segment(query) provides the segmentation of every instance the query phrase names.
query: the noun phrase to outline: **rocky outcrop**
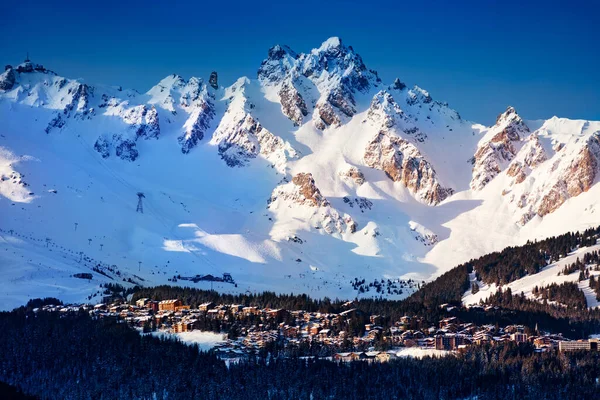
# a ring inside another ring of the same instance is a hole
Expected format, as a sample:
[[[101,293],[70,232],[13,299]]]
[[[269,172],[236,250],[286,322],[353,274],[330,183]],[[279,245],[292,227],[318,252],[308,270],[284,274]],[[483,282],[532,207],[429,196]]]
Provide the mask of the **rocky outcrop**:
[[[514,183],[517,184],[522,183],[527,177],[531,171],[548,159],[548,157],[536,134],[531,134],[525,144],[514,159],[510,164],[507,170],[507,175],[514,178]]]
[[[260,155],[272,163],[272,165],[282,172],[285,167],[284,164],[287,159],[296,157],[296,152],[290,145],[279,137],[274,135],[264,127],[249,114],[244,114],[242,118],[232,123],[220,125],[215,132],[212,142],[218,144],[218,151],[222,159],[231,167],[238,167],[245,166],[252,159]]]
[[[261,65],[258,70],[257,77],[264,84],[276,84],[282,82],[285,78],[290,76],[290,71],[296,67],[296,62],[297,54],[287,46],[276,45],[268,50],[268,55],[266,59],[262,61]]]
[[[373,98],[367,113],[367,120],[380,130],[386,132],[395,132],[406,135],[406,137],[412,139],[416,142],[424,142],[427,137],[415,124],[411,118],[403,111],[390,92],[383,90],[377,93]]]
[[[506,111],[498,117],[495,126],[491,128],[479,145],[474,157],[473,177],[470,185],[473,190],[481,190],[495,177],[508,166],[515,156],[520,147],[522,139],[530,132],[528,127],[512,107],[508,107]]]
[[[304,117],[308,116],[308,108],[301,94],[290,81],[288,81],[283,83],[278,93],[280,100],[283,113],[297,126],[301,125]]]
[[[366,117],[372,122],[380,125],[380,129],[390,129],[398,125],[399,120],[405,119],[404,113],[400,107],[395,101],[393,97],[389,92],[382,90],[375,95],[372,100]]]
[[[308,173],[299,173],[294,176],[291,182],[278,186],[273,192],[268,202],[268,207],[274,211],[291,207],[301,207],[307,215],[307,219],[316,226],[317,229],[323,228],[328,234],[337,233],[354,233],[357,229],[357,223],[347,214],[341,215],[337,210],[333,208],[329,202],[321,193],[316,185],[312,174]]]
[[[118,157],[126,161],[134,161],[138,158],[139,154],[134,140],[123,138],[123,136],[119,134],[115,134],[111,136],[103,135],[97,139],[94,145],[94,149],[104,158],[110,157],[113,153]]]
[[[206,131],[210,128],[212,120],[215,116],[214,106],[210,103],[204,102],[201,104],[197,105],[191,113],[184,125],[184,134],[178,137],[178,142],[181,148],[181,152],[185,154],[189,153],[204,137]]]
[[[174,117],[182,113],[187,116],[183,124],[181,133],[177,138],[182,153],[187,154],[203,139],[210,128],[215,115],[215,92],[200,78],[193,77],[186,81],[178,75],[174,74],[163,79],[147,93],[151,98],[151,103],[171,112]],[[209,78],[209,86],[218,89],[216,71]]]
[[[149,139],[158,139],[160,135],[160,125],[157,111],[155,107],[149,107],[144,105],[140,105],[127,110],[123,115],[123,121],[131,126],[129,129],[135,132],[134,137],[135,141],[140,138]]]
[[[538,215],[543,216],[553,212],[559,208],[565,201],[589,190],[595,182],[599,171],[600,159],[600,135],[596,134],[590,137],[585,145],[580,151],[577,156],[564,171],[548,193],[544,195],[537,210]]]
[[[209,78],[209,85],[215,90],[219,88],[218,83],[218,75],[216,71],[212,71]]]
[[[292,183],[297,186],[297,189],[300,196],[294,201],[301,204],[309,204],[316,207],[322,207],[329,206],[329,202],[323,197],[320,191],[316,186],[312,174],[308,173],[299,173],[292,178]]]
[[[433,100],[429,93],[425,90],[415,85],[411,90],[408,91],[407,102],[410,105],[414,105],[419,103],[424,104],[430,104]]]
[[[384,171],[389,178],[395,182],[401,182],[414,195],[420,200],[430,205],[434,205],[444,200],[453,193],[453,189],[443,187],[439,181],[433,167],[423,156],[415,146],[407,141],[396,136],[382,131],[375,136],[367,145],[364,156],[365,165]]]
[[[16,79],[16,75],[14,70],[11,66],[7,66],[6,70],[1,74],[0,75],[0,90],[6,91],[12,89],[15,83]]]
[[[342,179],[346,179],[350,180],[359,186],[363,184],[366,180],[364,175],[358,168],[354,167],[350,167],[350,168],[344,171],[341,171],[339,174]]]

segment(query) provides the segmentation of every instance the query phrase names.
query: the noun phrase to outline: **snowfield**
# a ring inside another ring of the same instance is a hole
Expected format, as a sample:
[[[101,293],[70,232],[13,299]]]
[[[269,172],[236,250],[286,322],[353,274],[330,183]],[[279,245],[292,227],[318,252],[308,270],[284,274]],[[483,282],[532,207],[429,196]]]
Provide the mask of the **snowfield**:
[[[458,263],[511,245],[600,224],[597,139],[600,123],[552,118],[545,121],[524,121],[517,139],[510,132],[521,119],[509,108],[493,128],[463,120],[458,113],[417,86],[410,88],[398,80],[386,86],[351,48],[334,37],[306,54],[298,54],[280,45],[271,48],[255,79],[241,78],[228,88],[196,78],[169,76],[145,93],[64,78],[36,64],[25,63],[0,73],[0,277],[0,309],[11,309],[35,297],[54,296],[69,301],[101,301],[101,284],[143,285],[176,284],[236,293],[264,291],[306,293],[314,297],[353,298],[359,295],[350,282],[354,280],[430,280]],[[185,280],[198,275],[221,276],[229,272],[236,283]],[[143,193],[143,212],[137,212],[138,192]],[[405,286],[402,294],[385,296],[401,299],[413,291]],[[481,188],[471,188],[475,168]],[[73,276],[81,272],[94,275],[90,281]],[[378,296],[373,290],[360,296]]]
[[[171,333],[163,331],[158,331],[150,333],[154,336],[179,340],[184,343],[190,345],[197,345],[201,351],[209,351],[218,345],[226,342],[226,336],[227,335],[208,331],[203,331],[195,330],[195,331],[175,333]]]

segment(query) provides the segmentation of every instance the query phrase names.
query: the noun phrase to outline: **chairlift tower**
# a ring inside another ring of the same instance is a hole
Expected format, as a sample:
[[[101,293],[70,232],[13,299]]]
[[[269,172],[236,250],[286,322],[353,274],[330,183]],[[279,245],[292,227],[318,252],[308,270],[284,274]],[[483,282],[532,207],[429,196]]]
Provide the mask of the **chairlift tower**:
[[[138,202],[136,212],[144,213],[143,212],[143,206],[142,199],[146,197],[144,195],[142,192],[138,192],[137,194],[138,198]]]

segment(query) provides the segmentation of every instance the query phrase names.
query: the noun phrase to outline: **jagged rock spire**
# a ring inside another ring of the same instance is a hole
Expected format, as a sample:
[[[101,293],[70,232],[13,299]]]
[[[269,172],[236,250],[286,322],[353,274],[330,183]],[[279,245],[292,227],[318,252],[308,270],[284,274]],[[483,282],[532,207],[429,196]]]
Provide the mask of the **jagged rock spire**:
[[[209,82],[210,86],[214,88],[214,89],[218,89],[218,75],[216,71],[212,71],[209,78]]]

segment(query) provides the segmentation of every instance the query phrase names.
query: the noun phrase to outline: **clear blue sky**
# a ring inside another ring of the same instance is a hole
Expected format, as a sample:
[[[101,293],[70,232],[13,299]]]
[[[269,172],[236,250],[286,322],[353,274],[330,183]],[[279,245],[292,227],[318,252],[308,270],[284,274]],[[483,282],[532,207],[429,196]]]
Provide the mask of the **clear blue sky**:
[[[187,78],[194,75],[207,78],[211,70],[218,71],[221,84],[228,85],[243,74],[253,78],[269,47],[275,44],[287,44],[299,52],[306,52],[331,36],[339,36],[362,56],[367,66],[378,71],[386,83],[398,77],[410,85],[416,84],[428,90],[436,100],[446,101],[466,118],[489,124],[508,105],[513,105],[527,120],[555,116],[600,120],[600,1],[481,1],[339,1],[311,0],[270,2],[258,1],[111,1],[53,1],[6,2],[0,26],[0,64],[17,64],[30,52],[31,58],[64,76],[84,79],[90,83],[108,83],[145,91],[169,73],[177,73]]]

